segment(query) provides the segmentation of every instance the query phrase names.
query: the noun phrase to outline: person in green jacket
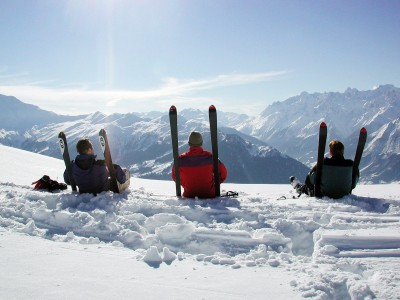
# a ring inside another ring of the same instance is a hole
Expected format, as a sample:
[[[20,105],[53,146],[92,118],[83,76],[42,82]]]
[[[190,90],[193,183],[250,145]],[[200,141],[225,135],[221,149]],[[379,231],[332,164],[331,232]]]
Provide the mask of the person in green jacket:
[[[336,199],[340,198],[351,193],[352,189],[354,189],[359,179],[359,171],[357,168],[354,182],[352,177],[353,169],[353,160],[344,158],[344,147],[343,143],[337,140],[332,140],[329,144],[329,149],[331,157],[325,157],[323,163],[321,181],[321,191],[323,196],[325,196]],[[304,193],[314,197],[314,187],[316,176],[316,164],[311,170],[307,176],[304,184],[297,183],[296,178],[292,176],[290,179],[292,184],[299,193],[299,194]]]

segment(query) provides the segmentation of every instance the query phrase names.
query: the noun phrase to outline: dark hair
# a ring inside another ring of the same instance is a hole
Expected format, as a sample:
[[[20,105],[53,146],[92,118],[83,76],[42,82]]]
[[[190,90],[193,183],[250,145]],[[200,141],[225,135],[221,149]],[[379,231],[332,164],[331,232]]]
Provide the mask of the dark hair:
[[[329,144],[329,146],[330,152],[332,156],[344,156],[344,144],[337,140],[332,140]]]
[[[77,152],[80,154],[86,154],[89,149],[93,149],[93,145],[92,144],[88,138],[84,138],[79,140],[76,146]]]

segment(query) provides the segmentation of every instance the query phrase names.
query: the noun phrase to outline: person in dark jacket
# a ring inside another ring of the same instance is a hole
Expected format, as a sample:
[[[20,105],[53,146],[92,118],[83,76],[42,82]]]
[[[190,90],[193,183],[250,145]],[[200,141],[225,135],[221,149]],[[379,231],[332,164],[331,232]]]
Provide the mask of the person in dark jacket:
[[[203,139],[201,133],[194,131],[189,136],[188,143],[190,147],[188,151],[179,156],[179,163],[181,186],[184,188],[183,197],[192,198],[198,197],[199,198],[215,198],[215,190],[213,172],[213,162],[212,153],[211,153],[202,149]],[[223,163],[219,160],[220,183],[224,182],[227,177],[227,170]],[[173,165],[172,172],[172,178],[175,182],[175,169]]]
[[[350,194],[358,182],[359,178],[359,170],[357,169],[353,180],[353,160],[344,158],[344,144],[337,140],[332,140],[329,144],[330,158],[325,157],[323,163],[321,181],[321,191],[323,196],[325,196],[336,199],[344,196]],[[305,193],[311,196],[314,196],[314,186],[316,178],[316,164],[307,176],[304,184],[297,185],[296,190],[300,193]],[[290,177],[293,185],[294,177]]]
[[[89,139],[86,138],[79,140],[76,147],[78,154],[72,163],[72,174],[79,189],[79,193],[99,193],[103,191],[110,191],[110,185],[109,172],[104,160],[97,160],[93,150],[93,146]],[[128,170],[123,169],[118,165],[114,165],[119,189],[121,191],[125,190],[130,185],[130,174]],[[65,169],[64,176],[64,182],[70,185],[69,175]]]

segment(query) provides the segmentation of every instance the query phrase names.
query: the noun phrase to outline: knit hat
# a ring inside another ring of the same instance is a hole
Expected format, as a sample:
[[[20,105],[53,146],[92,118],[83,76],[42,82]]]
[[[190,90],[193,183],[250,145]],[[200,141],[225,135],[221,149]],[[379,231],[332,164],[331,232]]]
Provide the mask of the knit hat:
[[[188,143],[191,146],[202,146],[203,142],[203,139],[201,133],[194,131],[190,133]]]

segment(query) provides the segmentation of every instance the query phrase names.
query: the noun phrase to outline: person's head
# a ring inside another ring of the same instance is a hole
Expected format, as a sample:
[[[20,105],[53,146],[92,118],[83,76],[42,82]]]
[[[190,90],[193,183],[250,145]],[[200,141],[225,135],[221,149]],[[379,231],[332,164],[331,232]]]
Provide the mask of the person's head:
[[[89,139],[88,138],[84,138],[79,140],[76,146],[77,152],[82,155],[83,154],[93,154],[93,146]]]
[[[201,133],[194,131],[192,132],[191,132],[189,136],[188,141],[189,146],[202,146],[203,142],[203,138],[201,134]]]
[[[337,140],[332,140],[329,144],[329,148],[331,156],[344,156],[344,144]]]

